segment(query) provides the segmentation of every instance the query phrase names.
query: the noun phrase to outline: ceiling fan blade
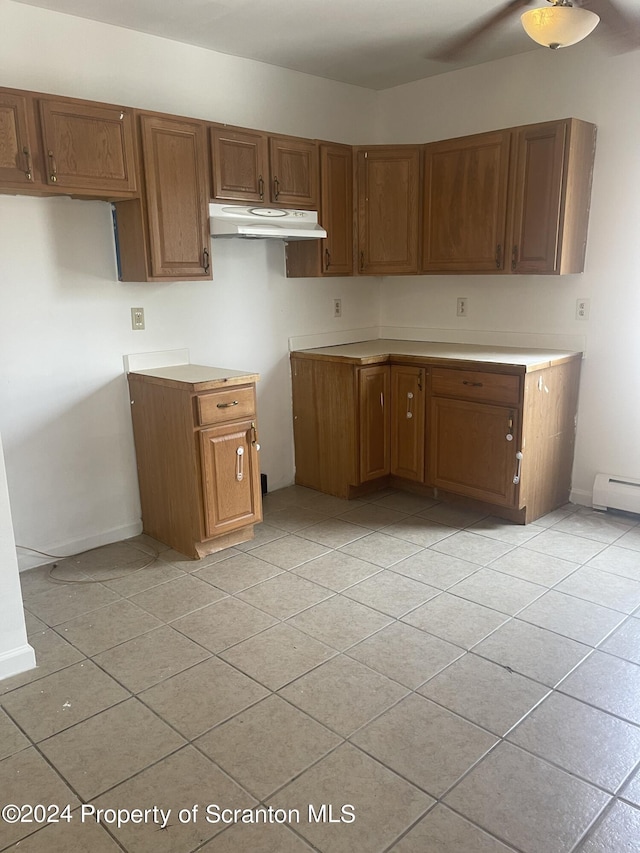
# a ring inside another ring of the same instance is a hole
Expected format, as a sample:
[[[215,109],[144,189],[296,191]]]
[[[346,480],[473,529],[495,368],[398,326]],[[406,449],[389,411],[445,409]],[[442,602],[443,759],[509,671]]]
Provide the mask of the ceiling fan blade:
[[[442,61],[451,61],[462,57],[469,47],[485,33],[533,2],[533,0],[511,0],[502,7],[444,45],[442,49],[431,55],[430,58]]]
[[[634,17],[623,11],[611,0],[583,0],[582,6],[600,16],[600,26],[606,33],[614,51],[618,53],[628,52],[640,48],[640,17]]]

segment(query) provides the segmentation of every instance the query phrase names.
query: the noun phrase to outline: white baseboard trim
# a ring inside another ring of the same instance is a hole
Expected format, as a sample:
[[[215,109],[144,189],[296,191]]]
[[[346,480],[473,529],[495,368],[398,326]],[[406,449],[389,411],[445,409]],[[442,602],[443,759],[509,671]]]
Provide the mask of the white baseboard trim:
[[[139,535],[142,531],[142,524],[140,520],[81,539],[57,543],[46,546],[40,546],[39,550],[52,554],[62,555],[72,555]],[[54,558],[35,553],[17,547],[18,565],[21,572],[39,566],[53,562]],[[24,546],[28,543],[20,543]],[[61,555],[59,559],[63,559]]]
[[[593,503],[593,496],[591,490],[572,489],[570,493],[570,502],[582,506],[592,507]]]
[[[27,644],[0,654],[0,680],[33,669],[36,665],[36,661],[34,649],[30,645]]]

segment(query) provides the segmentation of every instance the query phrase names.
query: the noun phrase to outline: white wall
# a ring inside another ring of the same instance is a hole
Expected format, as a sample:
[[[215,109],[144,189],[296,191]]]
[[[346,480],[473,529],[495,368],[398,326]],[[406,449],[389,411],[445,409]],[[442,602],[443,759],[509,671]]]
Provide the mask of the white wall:
[[[556,52],[540,50],[402,86],[379,94],[377,135],[389,142],[429,141],[488,130],[572,116],[594,122],[599,127],[585,273],[559,277],[527,276],[437,276],[384,279],[382,287],[381,314],[385,326],[424,326],[463,335],[472,330],[520,334],[524,342],[530,335],[551,334],[560,342],[576,335],[586,335],[586,358],[583,364],[572,499],[590,504],[594,475],[601,472],[640,477],[640,453],[637,436],[640,419],[638,368],[640,361],[640,148],[640,113],[637,90],[640,73],[640,52],[612,57],[594,37],[577,46]],[[590,321],[575,321],[575,302],[580,296],[591,299]],[[463,319],[455,317],[457,296],[469,297],[469,316]]]
[[[287,337],[377,326],[379,280],[286,280],[283,243],[217,240],[213,246],[214,282],[127,284],[117,283],[109,205],[101,202],[0,196],[0,432],[3,436],[17,543],[56,553],[83,548],[135,534],[139,529],[139,506],[128,401],[122,363],[122,354],[189,347],[192,361],[260,372],[258,399],[263,471],[268,474],[270,490],[292,482],[294,466]],[[138,106],[304,136],[354,142],[373,137],[375,93],[149,36],[0,0],[0,29],[3,33],[0,76],[3,85]],[[130,327],[130,306],[145,307],[146,331],[132,332]],[[343,317],[333,320],[333,298],[342,298]],[[20,554],[23,568],[42,561]]]
[[[2,591],[0,598],[0,679],[28,670],[35,665],[34,650],[28,645],[27,640],[15,548],[8,491],[6,481],[2,443],[0,438],[0,587]]]

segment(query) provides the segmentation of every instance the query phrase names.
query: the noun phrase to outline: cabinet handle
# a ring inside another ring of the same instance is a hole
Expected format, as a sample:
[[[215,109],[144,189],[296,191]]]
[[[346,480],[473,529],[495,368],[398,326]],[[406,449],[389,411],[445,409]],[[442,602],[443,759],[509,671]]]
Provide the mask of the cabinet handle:
[[[236,453],[237,457],[236,470],[236,478],[238,482],[242,481],[244,476],[244,447],[237,447]]]
[[[364,271],[365,264],[364,251],[361,251],[360,256],[360,272]]]
[[[496,253],[495,260],[497,269],[502,269],[502,245],[498,244],[496,248]]]
[[[478,382],[467,380],[463,380],[462,384],[467,386],[474,387],[483,387],[483,383],[482,382]]]
[[[521,467],[523,454],[520,450],[516,454],[517,465],[516,468],[516,472],[513,478],[513,483],[517,485],[520,481],[521,471]]]
[[[258,181],[258,189],[260,200],[264,200],[264,180],[262,175],[260,175]]]
[[[51,166],[50,171],[50,179],[53,183],[57,182],[57,166],[54,154],[52,150],[48,150],[48,155],[50,162]]]
[[[209,251],[205,248],[203,251],[203,264],[204,272],[208,274],[210,267],[210,258]]]
[[[506,436],[506,441],[512,441],[513,439],[514,412],[510,412],[508,423],[508,432]]]
[[[280,192],[279,187],[279,181],[276,175],[274,178],[274,200],[278,200]]]
[[[233,407],[239,404],[239,400],[233,400],[235,401],[224,403],[219,403],[217,404],[217,408],[223,409]]]
[[[23,153],[26,159],[26,166],[25,175],[28,181],[32,181],[33,179],[32,175],[31,162],[31,158],[29,149],[25,146],[23,149]]]
[[[518,255],[518,246],[514,244],[512,251],[512,255],[511,268],[513,272],[517,269],[518,259],[517,261]]]
[[[384,393],[382,392],[380,392],[380,402],[381,408],[384,408]]]
[[[422,371],[419,371],[417,380],[418,390],[421,391],[423,390],[422,377]]]
[[[407,394],[407,404],[406,419],[413,419],[412,405],[412,401],[414,397],[413,392],[409,391]]]
[[[331,262],[331,256],[329,251],[326,247],[325,250],[325,270],[327,270],[328,272]]]
[[[254,448],[258,451],[260,450],[260,445],[257,439],[257,431],[255,422],[251,422],[251,432],[252,438],[251,443]]]

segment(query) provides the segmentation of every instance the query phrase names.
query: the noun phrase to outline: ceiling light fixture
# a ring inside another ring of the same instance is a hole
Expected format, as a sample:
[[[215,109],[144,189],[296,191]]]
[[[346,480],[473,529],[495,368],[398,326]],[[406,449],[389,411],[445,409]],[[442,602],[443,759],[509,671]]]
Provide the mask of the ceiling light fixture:
[[[559,0],[549,7],[530,10],[522,14],[521,18],[522,26],[529,37],[536,42],[544,46],[555,49],[575,44],[587,37],[595,28],[600,20],[598,15],[586,9],[572,5],[568,0]]]

